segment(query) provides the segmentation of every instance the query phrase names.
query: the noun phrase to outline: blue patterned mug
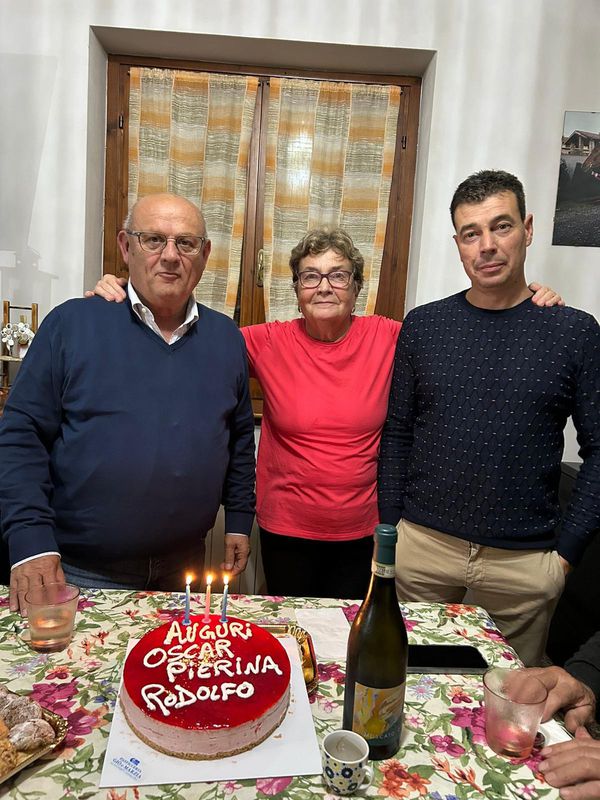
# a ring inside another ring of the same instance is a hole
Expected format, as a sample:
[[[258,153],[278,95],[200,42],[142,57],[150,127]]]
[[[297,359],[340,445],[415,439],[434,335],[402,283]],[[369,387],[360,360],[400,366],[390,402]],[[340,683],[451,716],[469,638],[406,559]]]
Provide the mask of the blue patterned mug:
[[[354,732],[345,730],[337,730],[327,735],[323,741],[322,748],[323,777],[326,783],[334,793],[344,795],[352,795],[361,788],[366,788],[373,781],[373,769],[367,765],[368,753],[368,745],[364,738]]]

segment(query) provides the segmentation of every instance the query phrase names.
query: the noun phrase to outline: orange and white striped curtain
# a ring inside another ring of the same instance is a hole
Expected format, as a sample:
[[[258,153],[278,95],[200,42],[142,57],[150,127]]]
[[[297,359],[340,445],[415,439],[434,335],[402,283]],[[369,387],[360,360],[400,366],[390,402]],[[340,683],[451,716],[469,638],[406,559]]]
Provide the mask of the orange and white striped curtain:
[[[270,87],[266,164],[264,246],[265,254],[265,307],[267,320],[285,320],[297,316],[297,302],[291,286],[291,273],[288,265],[290,252],[307,230],[324,225],[343,228],[350,234],[365,260],[365,284],[356,304],[357,313],[374,313],[385,236],[401,94],[401,87],[290,79],[272,78]]]
[[[196,290],[196,296],[199,301],[232,317],[235,310],[240,274],[249,148],[258,82],[254,77],[132,67],[130,77],[129,118],[129,173],[128,200],[130,209],[138,197],[155,192],[171,192],[184,196],[199,205],[205,217],[212,250],[208,265]]]

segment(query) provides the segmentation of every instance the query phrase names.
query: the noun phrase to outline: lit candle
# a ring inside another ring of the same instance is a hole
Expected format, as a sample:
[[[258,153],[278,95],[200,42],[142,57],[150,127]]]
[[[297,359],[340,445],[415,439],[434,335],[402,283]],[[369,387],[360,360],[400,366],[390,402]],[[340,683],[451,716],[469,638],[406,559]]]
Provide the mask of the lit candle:
[[[212,574],[208,573],[206,577],[206,583],[205,606],[205,611],[203,619],[204,624],[210,622],[210,614],[211,592],[211,586],[213,578]]]
[[[223,578],[224,584],[223,598],[222,605],[221,622],[226,622],[227,617],[226,616],[227,609],[228,587],[229,577],[226,573]]]
[[[187,573],[186,578],[185,603],[185,610],[183,624],[188,626],[190,623],[190,586],[193,576]]]

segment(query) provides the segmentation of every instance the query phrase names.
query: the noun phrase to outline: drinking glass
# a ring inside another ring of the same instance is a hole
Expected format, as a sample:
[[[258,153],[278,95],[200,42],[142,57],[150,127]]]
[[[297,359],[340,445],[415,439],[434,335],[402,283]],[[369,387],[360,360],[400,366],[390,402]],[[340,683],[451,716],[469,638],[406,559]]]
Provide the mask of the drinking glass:
[[[488,744],[495,752],[501,755],[521,760],[525,759],[530,755],[543,713],[548,693],[547,689],[543,683],[523,669],[509,669],[492,667],[484,675],[485,732]]]
[[[41,652],[53,652],[63,650],[69,643],[72,637],[74,622],[80,591],[79,587],[65,583],[49,583],[35,587],[29,589],[25,596],[29,634],[29,643],[32,648]]]

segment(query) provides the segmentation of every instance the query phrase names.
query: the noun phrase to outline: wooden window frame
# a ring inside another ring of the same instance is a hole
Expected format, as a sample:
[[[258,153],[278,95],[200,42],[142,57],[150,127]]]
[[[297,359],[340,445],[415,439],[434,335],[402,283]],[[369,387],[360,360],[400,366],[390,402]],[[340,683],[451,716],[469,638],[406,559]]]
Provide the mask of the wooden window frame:
[[[131,66],[252,75],[257,76],[263,83],[271,77],[279,77],[395,85],[402,87],[403,99],[398,119],[397,137],[385,240],[375,312],[402,321],[404,312],[415,177],[421,78],[384,74],[331,72],[245,65],[118,55],[108,55],[107,129],[104,234],[104,271],[126,276],[126,268],[121,259],[116,239],[127,211],[128,147],[128,124],[129,70]],[[263,237],[263,194],[259,187],[264,185],[264,152],[266,144],[266,126],[264,118],[267,109],[266,92],[257,103],[249,162],[247,207],[241,269],[240,326],[264,320],[264,304],[263,293],[256,280],[257,260]],[[120,180],[109,180],[109,176],[120,176]],[[256,135],[260,128],[261,138]]]
[[[263,291],[257,280],[258,257],[263,245],[264,205],[264,180],[269,81],[271,77],[300,78],[376,84],[396,85],[402,87],[402,100],[398,118],[396,143],[385,238],[375,313],[399,320],[403,319],[404,313],[414,192],[421,79],[387,74],[332,72],[180,60],[118,55],[110,55],[108,59],[107,130],[104,235],[104,271],[127,277],[127,269],[121,258],[117,243],[117,236],[127,211],[128,177],[128,157],[129,71],[132,66],[249,75],[258,76],[260,84],[250,146],[246,206],[241,263],[239,325],[243,326],[264,321],[265,316]],[[259,384],[253,378],[250,388],[255,416],[260,420],[263,402]],[[108,176],[119,176],[117,180],[109,180]]]

